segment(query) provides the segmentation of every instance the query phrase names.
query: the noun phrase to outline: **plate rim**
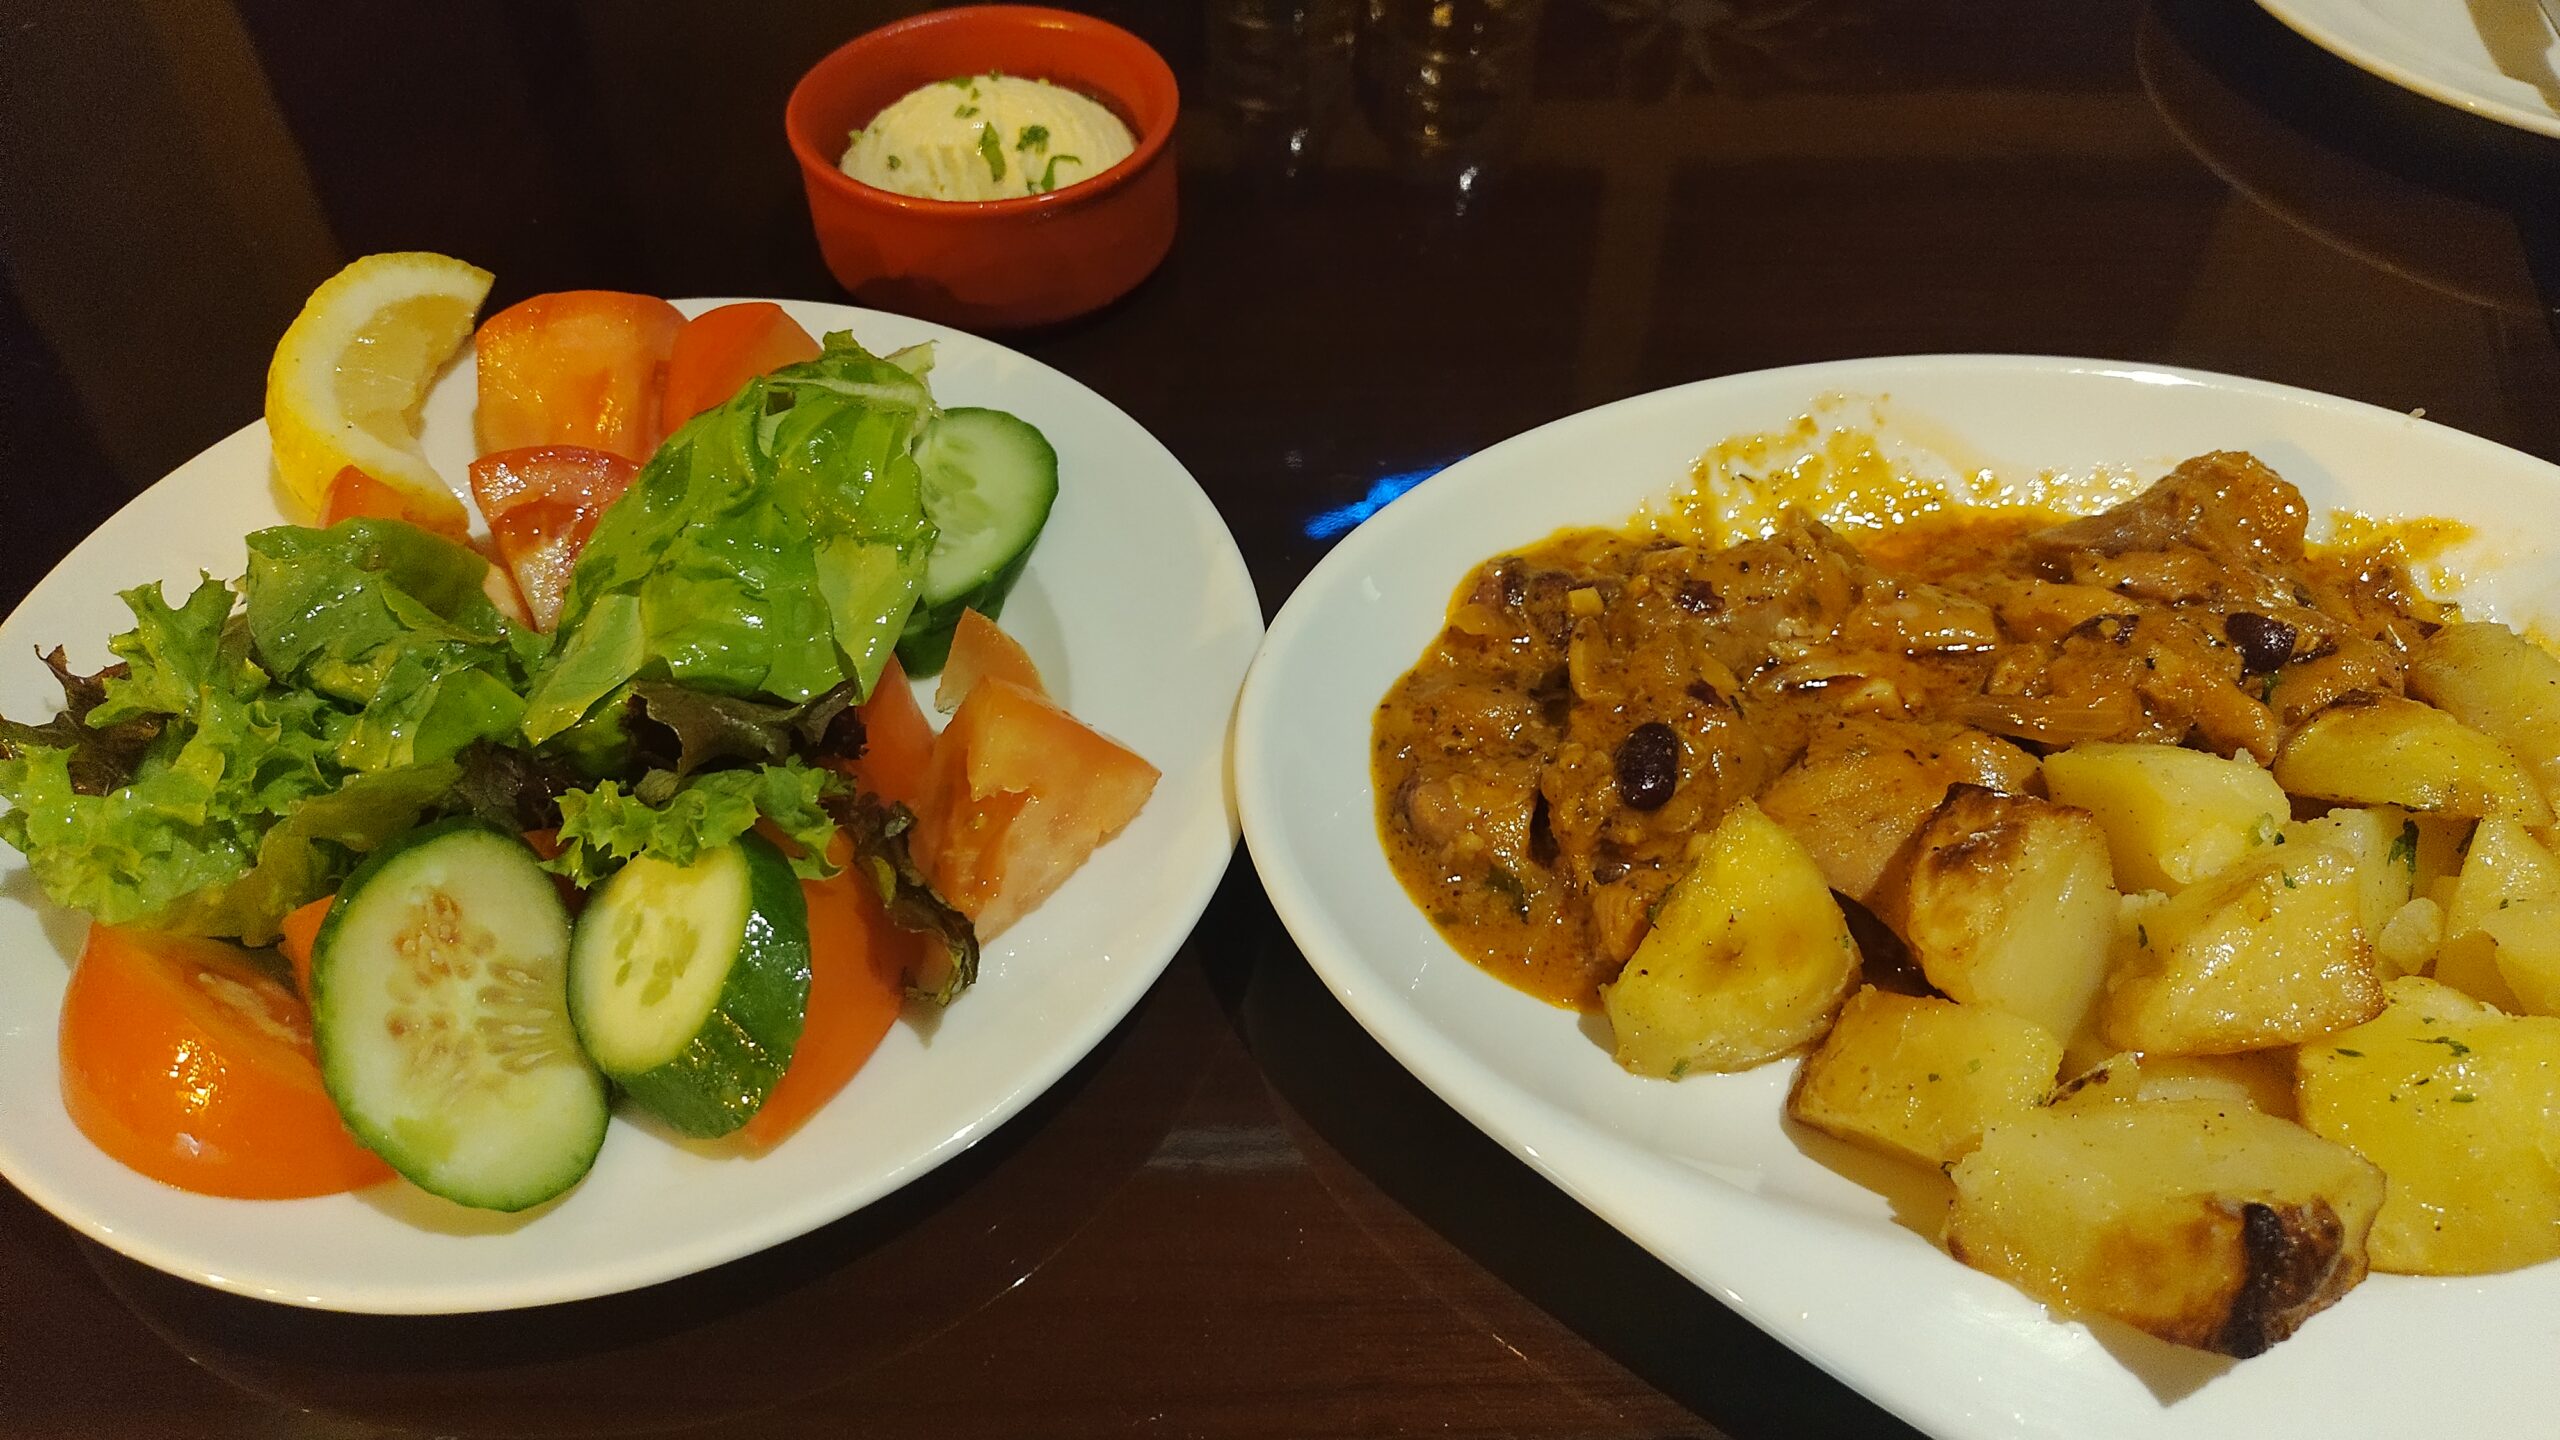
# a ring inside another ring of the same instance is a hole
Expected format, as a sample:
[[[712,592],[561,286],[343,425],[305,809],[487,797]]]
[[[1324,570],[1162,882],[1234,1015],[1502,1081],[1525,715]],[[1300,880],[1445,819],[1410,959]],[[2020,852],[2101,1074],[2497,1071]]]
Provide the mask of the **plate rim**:
[[[2375,36],[2359,17],[2340,10],[2336,0],[2258,0],[2260,7],[2292,31],[2338,59],[2409,92],[2491,122],[2560,139],[2560,110],[2532,107],[2469,88],[2443,73],[2432,72],[2395,51],[2387,38]],[[2500,74],[2496,77],[2529,92],[2533,86]],[[2341,13],[2350,15],[2346,23],[2338,23]]]
[[[487,1314],[565,1304],[649,1289],[770,1250],[881,1202],[955,1159],[1020,1114],[1104,1044],[1150,993],[1190,938],[1235,861],[1241,826],[1234,771],[1234,734],[1242,677],[1268,628],[1255,578],[1223,513],[1172,448],[1108,397],[1068,373],[1002,343],[953,326],[836,301],[750,296],[695,296],[667,300],[688,316],[728,303],[766,300],[802,318],[823,314],[822,330],[913,329],[985,349],[997,362],[1066,386],[1103,419],[1125,425],[1153,444],[1184,485],[1169,498],[1216,539],[1202,559],[1225,593],[1241,598],[1232,621],[1252,638],[1219,727],[1214,802],[1222,810],[1228,844],[1211,860],[1204,854],[1185,890],[1159,889],[1168,921],[1147,959],[1119,970],[1123,985],[1086,1018],[1092,1032],[1018,1073],[997,1102],[904,1163],[839,1192],[818,1191],[805,1203],[769,1211],[769,1223],[739,1227],[656,1248],[656,1264],[590,1265],[529,1284],[488,1282],[447,1291],[410,1282],[365,1281],[316,1294],[196,1254],[118,1225],[80,1205],[0,1124],[0,1178],[76,1234],[143,1265],[226,1294],[300,1309],[371,1315]],[[4,626],[39,593],[97,563],[85,554],[105,533],[139,519],[184,471],[224,451],[249,448],[262,458],[270,452],[263,416],[233,430],[180,461],[75,542],[0,620]],[[6,897],[0,904],[72,914],[48,903]],[[190,1195],[215,1204],[260,1203]]]
[[[1245,846],[1275,913],[1309,965],[1370,1038],[1472,1126],[1669,1268],[1852,1391],[1929,1434],[1982,1434],[1983,1417],[1957,1385],[1889,1392],[1875,1380],[1864,1353],[1833,1332],[1806,1333],[1780,1313],[1794,1296],[1760,1294],[1746,1245],[1724,1246],[1738,1257],[1723,1266],[1695,1266],[1668,1251],[1658,1219],[1628,1195],[1675,1185],[1689,1230],[1715,1230],[1728,1239],[1770,1239],[1806,1229],[1805,1220],[1623,1137],[1605,1132],[1479,1060],[1420,1009],[1402,1001],[1389,977],[1358,959],[1361,941],[1328,912],[1315,887],[1272,859],[1284,849],[1276,764],[1261,737],[1286,715],[1271,678],[1312,621],[1320,596],[1339,592],[1342,573],[1356,573],[1367,551],[1391,544],[1394,526],[1360,536],[1433,487],[1450,490],[1507,450],[1556,430],[1655,407],[1678,408],[1715,389],[1799,382],[1807,400],[1829,392],[1885,393],[1914,371],[2067,376],[2234,393],[2301,409],[2422,428],[2446,445],[2528,463],[2550,474],[2560,492],[2560,465],[2422,416],[2298,386],[2184,366],[2028,353],[1928,352],[1819,361],[1714,376],[1647,391],[1545,421],[1461,458],[1381,509],[1320,559],[1272,618],[1240,695],[1232,760]],[[1584,1153],[1618,1167],[1623,1184],[1604,1191],[1581,1182],[1558,1157]],[[2006,1284],[1954,1266],[1938,1304],[1974,1282]],[[1696,446],[1702,454],[1721,437],[1701,432]]]

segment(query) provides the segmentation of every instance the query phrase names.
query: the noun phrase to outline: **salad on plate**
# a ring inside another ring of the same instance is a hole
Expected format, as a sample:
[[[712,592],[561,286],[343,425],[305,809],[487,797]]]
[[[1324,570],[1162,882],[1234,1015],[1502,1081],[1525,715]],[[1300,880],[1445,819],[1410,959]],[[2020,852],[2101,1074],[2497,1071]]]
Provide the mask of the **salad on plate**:
[[[279,485],[313,521],[249,534],[246,573],[172,599],[155,585],[124,593],[133,625],[107,642],[116,663],[84,674],[58,645],[44,657],[63,693],[55,716],[0,722],[0,830],[49,900],[91,921],[59,1018],[62,1099],[82,1135],[129,1168],[188,1191],[246,1198],[309,1197],[400,1179],[465,1206],[516,1212],[559,1197],[588,1173],[619,1104],[680,1135],[758,1149],[780,1143],[849,1082],[906,1007],[953,1004],[975,977],[979,944],[1036,906],[1146,804],[1157,770],[1052,701],[1029,654],[994,624],[1058,493],[1057,456],[1036,428],[1005,412],[936,405],[929,344],[878,356],[847,333],[812,338],[776,305],[728,304],[689,319],[658,298],[591,290],[533,297],[475,327],[489,273],[438,255],[366,257],[317,290],[278,348],[266,405]],[[478,365],[471,513],[425,460],[414,418],[430,383],[467,342]],[[937,732],[908,677],[939,671]]]

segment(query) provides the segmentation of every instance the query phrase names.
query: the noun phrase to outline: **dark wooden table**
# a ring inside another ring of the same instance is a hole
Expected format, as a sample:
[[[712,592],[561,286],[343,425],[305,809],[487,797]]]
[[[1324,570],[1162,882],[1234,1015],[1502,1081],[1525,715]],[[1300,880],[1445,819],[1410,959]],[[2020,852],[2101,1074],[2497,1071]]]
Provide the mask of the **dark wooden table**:
[[[1107,313],[1012,342],[1116,400],[1167,442],[1220,504],[1274,609],[1333,537],[1317,517],[1535,423],[1625,394],[1721,373],[1842,356],[1951,349],[2075,353],[2227,369],[2410,410],[2560,460],[2560,361],[2548,310],[2560,272],[2560,145],[2497,129],[2364,79],[2236,0],[1550,0],[1506,6],[1535,52],[1475,57],[1443,107],[1380,31],[1430,0],[1370,0],[1369,34],[1348,0],[1115,1],[1101,8],[1160,47],[1184,82],[1182,234],[1163,271]],[[1239,856],[1202,926],[1135,1014],[1054,1092],[963,1159],[885,1203],[775,1251],[647,1292],[542,1311],[447,1319],[341,1318],[235,1300],[123,1261],[0,1186],[0,1435],[21,1436],[707,1435],[1865,1437],[1909,1432],[1612,1233],[1456,1117],[1375,1047],[1311,976]],[[0,28],[0,610],[129,496],[258,412],[268,350],[311,286],[353,254],[425,247],[473,258],[499,274],[493,305],[555,287],[831,298],[779,127],[787,87],[817,55],[906,7],[879,3],[351,5],[310,0],[12,0]]]

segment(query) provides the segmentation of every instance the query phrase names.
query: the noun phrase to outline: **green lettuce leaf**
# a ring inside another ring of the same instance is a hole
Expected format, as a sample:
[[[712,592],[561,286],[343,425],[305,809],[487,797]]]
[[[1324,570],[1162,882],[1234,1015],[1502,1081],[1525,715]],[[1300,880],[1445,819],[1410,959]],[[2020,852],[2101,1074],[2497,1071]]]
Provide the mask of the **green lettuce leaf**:
[[[187,716],[195,710],[199,692],[212,685],[234,692],[256,688],[263,678],[247,666],[240,634],[228,624],[234,601],[228,587],[206,575],[182,607],[171,608],[158,584],[140,587],[119,594],[137,619],[135,628],[112,639],[109,647],[124,663],[121,674],[110,674],[103,679],[104,700],[83,718],[90,727],[104,727],[146,716]]]
[[[278,938],[277,921],[291,910],[334,889],[360,856],[412,829],[453,789],[460,767],[451,760],[351,777],[337,788],[296,804],[258,840],[253,867],[227,885],[205,887],[177,899],[155,918],[156,927],[191,934],[235,936],[248,945],[265,945]]]
[[[357,520],[324,529],[279,526],[248,536],[250,563],[245,582],[247,628],[256,654],[283,680],[355,708],[360,717],[344,738],[339,762],[352,771],[385,770],[447,761],[475,740],[511,737],[523,716],[522,686],[536,640],[509,627],[482,590],[487,563],[473,552],[400,522]]]
[[[630,860],[644,855],[679,865],[690,864],[704,852],[734,840],[766,818],[793,842],[792,868],[803,878],[823,878],[839,870],[826,857],[837,830],[821,803],[843,784],[832,772],[813,768],[793,759],[782,764],[709,772],[681,782],[669,771],[652,771],[629,789],[611,780],[559,796],[561,852],[549,866],[584,887],[596,886]]]
[[[0,724],[0,843],[19,848],[46,894],[101,921],[267,942],[283,914],[329,891],[363,854],[459,799],[456,755],[477,743],[517,734],[521,688],[540,641],[510,628],[480,590],[487,564],[473,553],[397,522],[354,521],[326,530],[282,527],[253,534],[240,614],[227,587],[208,578],[174,608],[155,585],[123,595],[136,623],[109,643],[120,664],[86,679],[53,660],[66,708],[46,725]]]
[[[732,402],[693,419],[666,442],[602,519],[577,561],[552,652],[535,677],[522,729],[533,742],[549,741],[591,715],[633,680],[666,680],[703,692],[798,705],[852,681],[862,696],[876,683],[919,592],[935,532],[924,511],[914,445],[934,403],[921,379],[839,334],[828,336],[822,356],[751,383]]]

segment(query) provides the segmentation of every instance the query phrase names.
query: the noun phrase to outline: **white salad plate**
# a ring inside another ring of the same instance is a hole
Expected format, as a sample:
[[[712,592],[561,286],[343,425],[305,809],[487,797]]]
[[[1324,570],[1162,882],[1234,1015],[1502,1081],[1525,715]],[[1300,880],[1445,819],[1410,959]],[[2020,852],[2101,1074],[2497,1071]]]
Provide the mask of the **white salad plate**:
[[[2377,1275],[2262,1357],[2236,1363],[2177,1349],[2117,1326],[2060,1321],[2008,1284],[1960,1266],[1932,1243],[1944,1192],[1897,1204],[1859,1182],[1897,1169],[1781,1121],[1795,1061],[1666,1083],[1626,1074],[1577,1016],[1512,988],[1455,952],[1400,886],[1381,849],[1370,765],[1371,716],[1383,694],[1439,631],[1455,587],[1479,562],[1572,525],[1617,525],[1686,484],[1694,461],[1729,437],[1775,433],[1803,414],[1875,438],[1900,471],[1947,479],[1974,496],[2002,483],[2043,488],[2094,509],[2196,453],[2249,449],[2306,492],[2317,516],[2336,506],[2376,516],[2454,516],[2479,530],[2452,558],[2470,600],[2500,619],[2560,617],[2560,468],[2416,417],[2286,387],[2194,372],[2081,360],[1962,356],[1861,360],[1731,376],[1637,397],[1551,423],[1461,461],[1385,507],[1323,560],[1282,609],[1248,678],[1239,712],[1235,773],[1247,844],[1277,912],[1319,975],[1379,1042],[1461,1114],[1653,1254],[1845,1383],[1936,1436],[2081,1440],[2338,1435],[2541,1433],[2549,1428],[2551,1357],[2560,1353],[2560,1262],[2506,1275],[2444,1280]]]
[[[2258,0],[2262,7],[2294,31],[2347,62],[2412,92],[2503,124],[2560,138],[2560,38],[2534,0]]]
[[[1042,905],[986,947],[978,983],[927,1028],[901,1022],[852,1084],[787,1141],[761,1156],[675,1139],[618,1111],[593,1172],[563,1199],[518,1218],[470,1212],[395,1182],[353,1195],[294,1201],[236,1201],[183,1193],[126,1170],[89,1144],[64,1114],[57,1083],[56,1016],[86,922],[43,901],[17,852],[0,845],[0,1175],[83,1233],[144,1263],[206,1284],[273,1301],[354,1312],[445,1313],[523,1307],[619,1292],[699,1271],[793,1238],[858,1209],[950,1160],[1024,1107],[1102,1040],[1159,976],[1205,907],[1234,850],[1228,735],[1239,684],[1263,632],[1257,594],[1230,532],[1183,465],[1131,417],[1068,376],[986,340],[900,316],[826,303],[780,302],[812,335],[847,329],[875,353],[931,339],[939,352],[929,381],[940,404],[1001,407],[1039,426],[1060,455],[1060,498],[1003,618],[1068,709],[1161,768],[1162,778],[1141,814]],[[37,720],[60,705],[34,650],[64,643],[80,669],[107,662],[106,638],[131,624],[116,591],[158,580],[180,599],[200,574],[241,575],[247,532],[281,522],[263,424],[252,424],[197,456],[132,502],[75,549],[0,627],[0,713]],[[433,390],[424,412],[428,456],[449,479],[470,462],[474,374],[468,356]],[[723,302],[677,301],[689,313]]]

